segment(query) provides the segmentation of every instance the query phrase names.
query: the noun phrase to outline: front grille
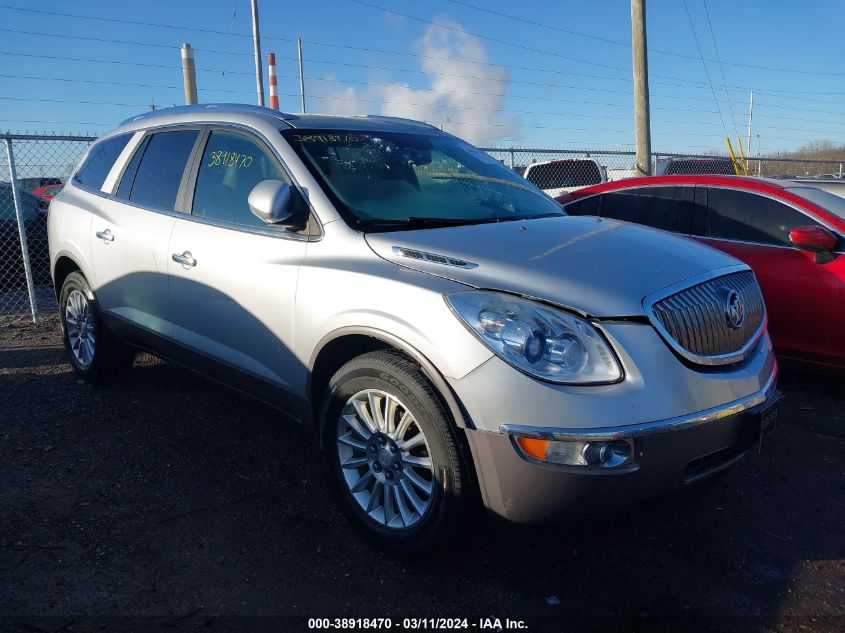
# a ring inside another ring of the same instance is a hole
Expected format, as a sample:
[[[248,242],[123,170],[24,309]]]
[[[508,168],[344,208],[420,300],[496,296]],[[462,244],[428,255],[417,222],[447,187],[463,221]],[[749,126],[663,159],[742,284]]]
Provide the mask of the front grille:
[[[765,309],[761,293],[754,274],[748,270],[715,278],[672,294],[653,303],[651,307],[651,318],[673,347],[689,360],[710,365],[736,362],[743,359],[745,353],[758,336],[764,323]],[[731,314],[729,300],[733,300],[734,307],[738,304],[737,297],[743,308],[741,323],[736,323],[736,310]]]

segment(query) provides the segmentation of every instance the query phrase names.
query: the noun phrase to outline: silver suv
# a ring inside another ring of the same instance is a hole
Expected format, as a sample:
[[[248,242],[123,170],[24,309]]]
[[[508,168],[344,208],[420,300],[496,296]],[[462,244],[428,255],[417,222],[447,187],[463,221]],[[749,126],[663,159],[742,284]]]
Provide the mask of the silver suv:
[[[611,507],[689,484],[727,468],[760,442],[774,419],[776,365],[766,327],[766,311],[753,272],[728,255],[660,231],[605,219],[566,216],[552,199],[474,146],[422,123],[382,117],[295,115],[250,106],[204,105],[161,110],[132,118],[94,144],[65,188],[52,202],[48,223],[51,265],[70,362],[83,379],[100,380],[131,362],[133,349],[148,350],[280,408],[298,422],[315,427],[329,480],[352,524],[387,550],[410,554],[444,542],[480,500],[491,514],[509,522],[532,523]]]

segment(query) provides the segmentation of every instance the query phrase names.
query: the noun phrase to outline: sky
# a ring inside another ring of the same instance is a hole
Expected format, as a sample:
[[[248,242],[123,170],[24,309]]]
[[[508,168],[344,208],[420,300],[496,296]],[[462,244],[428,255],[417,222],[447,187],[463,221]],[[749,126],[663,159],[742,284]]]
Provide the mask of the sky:
[[[481,146],[630,150],[634,147],[630,7],[628,0],[575,1],[431,0],[423,3],[388,0],[312,0],[305,2],[259,0],[263,53],[277,54],[281,110],[301,111],[295,38],[302,37],[307,111],[343,114],[385,114],[426,120]],[[196,51],[199,102],[256,102],[249,0],[148,0],[144,4],[97,0],[72,2],[0,0],[0,130],[99,134],[153,105],[164,107],[183,103],[179,47],[189,41]],[[845,4],[835,0],[783,1],[647,0],[647,17],[653,149],[660,152],[725,152],[725,135],[747,137],[749,92],[755,91],[751,154],[772,154],[821,140],[845,145],[845,64],[840,43]]]

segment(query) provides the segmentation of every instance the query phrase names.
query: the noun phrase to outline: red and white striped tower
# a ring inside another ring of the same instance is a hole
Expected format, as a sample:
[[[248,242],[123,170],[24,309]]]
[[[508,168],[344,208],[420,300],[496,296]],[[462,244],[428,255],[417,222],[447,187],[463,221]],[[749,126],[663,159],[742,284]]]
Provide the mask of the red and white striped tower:
[[[269,97],[270,108],[279,110],[279,104],[277,88],[277,79],[276,72],[275,53],[268,53],[268,60],[269,82]]]

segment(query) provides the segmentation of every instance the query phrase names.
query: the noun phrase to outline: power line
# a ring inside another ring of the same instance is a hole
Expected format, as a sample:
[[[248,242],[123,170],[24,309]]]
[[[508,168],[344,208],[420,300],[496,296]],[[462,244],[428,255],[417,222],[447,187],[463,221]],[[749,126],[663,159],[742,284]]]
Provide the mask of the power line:
[[[183,85],[150,84],[146,84],[134,82],[124,82],[108,80],[100,80],[60,77],[49,77],[25,75],[5,74],[0,74],[0,77],[5,78],[32,80],[57,81],[61,82],[97,84],[115,86],[142,87],[183,90]],[[252,91],[244,90],[218,89],[207,89],[206,92],[217,92],[239,94],[252,94]]]
[[[90,20],[95,21],[116,23],[150,27],[172,29],[182,31],[190,31],[216,35],[235,36],[252,38],[252,34],[223,31],[205,28],[161,23],[156,23],[117,18],[108,18],[100,16],[86,15],[19,7],[4,4],[0,4],[0,8],[22,12],[61,17]],[[285,41],[296,41],[289,38],[274,37],[268,39],[273,39]]]
[[[57,81],[133,87],[142,87],[172,89],[181,89],[182,86],[174,85],[113,81],[27,75],[3,74],[0,77],[16,79],[43,81]],[[511,94],[509,98],[518,100],[541,101],[559,103],[571,103],[580,105],[624,108],[628,109],[633,107],[627,103],[602,102],[579,99],[570,99],[555,97],[546,97]],[[685,108],[654,106],[654,110],[673,112],[713,114],[719,114],[715,111]],[[356,97],[358,101],[373,103],[384,103],[404,105],[431,105],[429,104],[405,104],[383,99],[367,99]],[[252,94],[247,90],[207,89],[206,92],[214,92],[234,94]],[[812,111],[805,108],[798,108],[769,104],[765,107],[791,110]],[[795,120],[825,124],[833,122],[815,120],[799,119],[792,117],[777,117],[782,119]],[[479,96],[502,96],[498,93],[467,93]],[[334,98],[342,100],[339,96],[328,95],[321,95],[320,98],[330,99]],[[343,83],[355,84],[360,82],[355,82],[339,80],[322,80],[326,81],[337,81]],[[838,114],[830,111],[816,111],[827,114]],[[392,86],[392,84],[374,84],[378,86]],[[283,96],[294,97],[298,95],[288,94]],[[767,115],[760,114],[764,119]],[[772,114],[768,116],[775,118]]]
[[[454,74],[430,72],[421,70],[394,68],[344,62],[333,62],[326,60],[312,60],[313,63],[329,64],[421,74],[493,81],[506,81],[493,78]],[[104,60],[40,55],[7,51],[0,54],[61,60],[122,65],[135,65],[141,67],[166,68],[179,68],[174,66],[116,60]],[[569,89],[625,93],[622,91],[613,91],[602,89],[510,79],[511,83],[550,87],[556,87]],[[631,82],[630,78],[619,78],[581,73],[569,73],[558,71],[544,71],[569,76]],[[766,90],[760,90],[758,94],[764,94],[778,98],[782,98],[834,105],[840,105],[836,102],[800,97],[771,94]],[[145,46],[150,46],[171,49],[170,45],[99,38],[96,41]],[[79,39],[89,39],[79,36],[19,31],[25,34],[49,37],[63,37]],[[689,86],[657,81],[655,85],[661,85],[699,89],[708,89],[704,86]],[[225,52],[211,49],[194,49],[200,51],[225,54]],[[236,71],[228,71],[232,74],[252,75],[252,72]],[[220,70],[199,68],[199,72],[223,72]],[[277,57],[277,59],[288,61],[296,61],[295,57]],[[667,95],[671,98],[684,98],[674,95]],[[0,28],[0,32],[12,30]],[[250,53],[238,53],[248,57]],[[681,79],[688,82],[693,80]],[[744,103],[736,100],[737,104]],[[379,84],[385,86],[389,84]]]
[[[62,124],[85,125],[108,126],[115,124],[112,122],[95,122],[73,121],[49,120],[21,119],[0,119],[0,122],[11,123],[28,123],[51,124]]]
[[[431,75],[439,77],[449,77],[490,81],[504,83],[527,84],[553,87],[557,84],[546,84],[509,78],[499,78],[446,73],[435,71],[393,67],[318,59],[308,59],[310,63],[388,71],[394,72]],[[630,83],[634,80],[629,77],[612,77],[604,75],[600,75],[514,66],[503,66],[507,68],[530,70],[567,76],[614,81],[620,81]],[[763,94],[779,98],[787,98],[804,101],[836,105],[840,102],[782,95],[775,93],[784,92],[792,94],[806,94],[798,91],[771,91],[765,89],[758,90],[758,94]],[[652,81],[651,84],[700,90],[710,90],[709,86],[706,82],[678,77],[677,80],[699,85],[689,85],[660,81]],[[733,92],[745,94],[747,88],[735,85],[729,85]],[[295,58],[276,58],[295,61]],[[733,103],[741,104],[745,102],[734,100]]]
[[[578,32],[548,24],[533,21],[514,15],[505,13],[482,7],[460,0],[446,0],[449,2],[491,14],[528,24],[568,34],[600,41],[630,48],[630,43]],[[844,72],[809,71],[802,69],[792,69],[755,65],[726,61],[725,64],[749,69],[791,73],[836,76],[845,76]],[[648,48],[649,52],[693,60],[698,60],[695,56],[680,52],[652,48]],[[390,12],[392,10],[374,5],[368,5]],[[358,0],[350,0],[362,4],[369,4]],[[707,59],[706,61],[712,62],[715,60]]]
[[[225,72],[228,60],[228,54],[230,50],[231,42],[232,35],[234,34],[234,28],[237,12],[237,4],[238,0],[233,0],[233,4],[232,19],[230,25],[229,36],[228,34],[226,45],[226,52],[223,59],[223,67],[221,71],[221,76],[225,76]]]
[[[141,103],[131,103],[109,102],[97,101],[79,100],[57,99],[40,97],[36,98],[15,97],[7,96],[0,96],[0,100],[6,100],[26,102],[37,103],[41,102],[56,103],[69,103],[85,105],[100,105],[122,107],[147,107],[149,104]]]
[[[507,97],[511,99],[563,103],[572,103],[591,106],[617,107],[630,108],[630,104],[625,104],[558,97],[547,97],[499,93],[469,92],[455,92],[461,94],[475,96]],[[84,79],[69,79],[65,77],[50,77],[29,75],[2,74],[0,77],[30,80],[74,82],[135,87],[144,87],[174,89],[181,89],[182,86],[172,85]],[[826,110],[809,109],[804,107],[797,107],[763,103],[761,107],[838,115],[839,113]],[[386,84],[337,79],[315,78],[317,81],[381,87],[394,87],[395,84]],[[652,109],[665,111],[720,114],[718,111],[656,106]],[[676,95],[663,95],[657,94],[653,97],[698,101],[709,101],[709,99]],[[206,92],[216,92],[236,94],[249,94],[244,90],[229,90],[221,89],[207,89]],[[590,89],[591,91],[608,92],[619,94],[628,94],[628,91],[613,91],[597,89]],[[417,91],[432,92],[431,88],[418,88]],[[279,75],[284,78],[296,78],[291,75]],[[388,102],[385,100],[367,100],[371,102]],[[812,122],[826,124],[826,121],[816,120]],[[561,86],[559,87],[580,89],[580,87]],[[794,117],[781,117],[791,119]]]
[[[612,80],[632,81],[627,77],[613,77],[583,74],[557,70],[526,66],[512,65],[498,62],[480,61],[467,59],[436,56],[408,52],[357,46],[311,40],[302,40],[305,44],[371,53],[395,55],[399,56],[443,61],[447,61],[487,66],[493,66],[516,70],[521,70],[557,74],[589,77]],[[705,81],[691,79],[683,77],[650,73],[650,77],[679,81],[707,86]],[[794,94],[845,95],[845,92],[827,92],[784,90],[761,88],[770,92],[782,92]],[[731,84],[729,87],[743,92],[747,90],[746,86]],[[699,57],[685,56],[691,59],[699,60]]]
[[[735,118],[731,103],[724,72],[718,49],[718,48],[706,0],[702,0],[704,7],[715,52],[718,65],[720,71],[725,92],[727,99],[728,106],[735,134],[739,136]]]
[[[717,110],[726,136],[729,136],[727,129],[724,122],[717,97],[710,78],[709,71],[705,62],[700,44],[695,30],[692,18],[687,5],[686,0],[682,0],[686,12],[696,45],[698,49],[702,64],[704,67],[705,73],[713,98]]]
[[[497,108],[487,108],[471,106],[458,106],[443,104],[439,108],[476,111],[500,112],[504,115],[532,115],[558,117],[571,117],[610,120],[626,120],[630,117],[588,114],[556,111],[512,110],[503,111]],[[61,99],[47,98],[43,97],[35,98],[0,96],[0,100],[33,103],[45,102],[50,103],[66,103],[120,107],[147,107],[147,103],[135,103]],[[359,99],[352,97],[343,98],[332,95],[312,95],[317,99],[331,100],[335,99],[358,100],[365,102],[409,106],[427,106],[428,104],[371,99]],[[720,122],[679,120],[667,120],[656,120],[657,125],[674,124],[674,125],[719,126]],[[820,130],[769,125],[760,125],[758,129],[782,130],[809,133],[827,134],[831,130]],[[845,125],[841,123],[803,119],[794,119],[790,117],[762,116],[760,118],[771,118],[793,120],[802,122]],[[292,93],[283,93],[279,96],[294,98],[300,95]],[[716,113],[712,111],[693,111],[691,112]]]
[[[30,35],[42,37],[50,37],[88,41],[106,43],[130,45],[160,48],[163,49],[174,50],[174,46],[170,44],[161,44],[149,42],[142,42],[126,40],[119,40],[87,36],[81,36],[59,33],[47,33],[5,28],[0,27],[0,32],[7,32],[17,34]],[[202,52],[220,54],[226,54],[226,52],[221,50],[195,48],[194,50]],[[238,52],[231,52],[231,54],[243,55],[252,57],[252,53]]]
[[[534,26],[548,29],[567,34],[624,47],[630,48],[630,43],[579,32],[548,24],[541,23],[517,16],[493,10],[485,7],[481,7],[461,0],[446,0],[449,2],[473,9],[479,11],[517,21]]]
[[[174,65],[166,65],[136,62],[122,60],[100,59],[69,57],[36,54],[7,51],[0,51],[0,55],[17,56],[31,58],[93,63],[124,65],[162,69],[173,69],[180,70],[182,66]],[[221,73],[220,69],[203,69],[197,68],[197,72],[206,72]],[[246,75],[252,76],[254,73],[239,71],[229,71],[233,74]]]
[[[307,44],[386,54],[390,54],[421,58],[485,65],[492,65],[519,70],[524,70],[578,76],[590,77],[590,75],[532,67],[519,66],[465,59],[432,56],[399,51],[394,51],[308,40]],[[168,28],[231,36],[251,37],[250,34],[219,31],[211,29],[155,23],[87,15],[74,14],[23,8],[0,4],[0,8],[22,11],[32,13],[119,23],[125,23],[160,28]],[[170,45],[158,44],[154,43],[89,37],[8,29],[0,29],[7,32],[49,37],[59,37],[138,46],[147,46],[170,49]],[[792,94],[810,94],[833,95],[845,94],[841,92],[823,92],[768,89],[761,88],[770,92],[782,92]],[[198,51],[224,55],[235,54],[245,56],[253,56],[248,52],[234,52],[229,50],[201,49],[194,49]],[[662,75],[652,73],[653,77],[699,84],[706,83],[686,78]],[[294,42],[295,38],[289,38],[264,35],[262,38],[290,42]],[[803,71],[754,66],[753,68],[773,70],[787,72],[800,72],[807,74]],[[592,76],[593,78],[630,81],[628,78],[600,76]],[[409,15],[409,17],[446,28],[450,26],[427,21]],[[731,85],[733,89],[745,91],[747,88],[743,86]],[[695,57],[678,53],[672,53],[686,58],[695,59]],[[492,12],[505,17],[516,18],[499,12]],[[657,49],[649,49],[653,52],[671,53]],[[621,68],[608,66],[613,69],[622,70]],[[592,37],[586,34],[579,34],[585,37]],[[539,51],[544,53],[553,54],[547,51]],[[462,3],[469,7],[468,3]]]
[[[481,35],[458,27],[421,18],[362,0],[351,0],[352,2],[405,17],[405,18],[432,25],[485,40],[531,52],[548,55],[567,60],[624,72],[628,72],[629,69],[565,55],[551,51],[547,51],[485,35]]]

